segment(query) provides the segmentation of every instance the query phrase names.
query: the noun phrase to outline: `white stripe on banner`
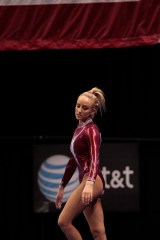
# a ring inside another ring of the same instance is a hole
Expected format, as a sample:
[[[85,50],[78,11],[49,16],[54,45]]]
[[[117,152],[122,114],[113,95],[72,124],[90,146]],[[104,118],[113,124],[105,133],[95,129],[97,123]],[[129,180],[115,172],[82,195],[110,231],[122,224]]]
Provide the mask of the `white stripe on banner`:
[[[0,6],[15,5],[46,5],[65,4],[78,4],[95,3],[106,3],[123,2],[137,2],[141,0],[0,0]]]

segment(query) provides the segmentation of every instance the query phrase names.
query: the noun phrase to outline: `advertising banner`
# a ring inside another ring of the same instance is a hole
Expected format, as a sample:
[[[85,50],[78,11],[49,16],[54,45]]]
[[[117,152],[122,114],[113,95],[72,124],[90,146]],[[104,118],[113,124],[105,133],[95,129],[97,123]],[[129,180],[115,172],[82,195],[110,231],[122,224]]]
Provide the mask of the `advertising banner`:
[[[137,142],[108,142],[102,144],[101,148],[100,157],[100,164],[105,181],[105,190],[104,194],[102,198],[102,202],[104,210],[109,211],[118,211],[122,212],[129,211],[139,211],[139,146]],[[34,146],[34,211],[38,213],[41,212],[45,212],[56,211],[54,203],[57,191],[67,163],[70,157],[69,144],[38,144]],[[78,171],[77,169],[65,189],[63,203],[64,205],[65,203],[72,192],[79,184],[78,175]]]

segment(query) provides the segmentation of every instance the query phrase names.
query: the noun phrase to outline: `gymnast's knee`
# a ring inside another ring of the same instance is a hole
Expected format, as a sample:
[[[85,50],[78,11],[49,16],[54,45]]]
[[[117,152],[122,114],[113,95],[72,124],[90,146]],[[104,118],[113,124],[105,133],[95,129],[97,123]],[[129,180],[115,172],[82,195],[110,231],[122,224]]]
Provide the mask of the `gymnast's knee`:
[[[92,234],[94,238],[95,239],[101,236],[105,236],[106,232],[105,234],[105,229],[102,225],[102,227],[95,227],[90,229]]]
[[[70,225],[70,223],[66,221],[63,217],[59,217],[58,219],[58,223],[59,227],[63,230],[68,229]]]

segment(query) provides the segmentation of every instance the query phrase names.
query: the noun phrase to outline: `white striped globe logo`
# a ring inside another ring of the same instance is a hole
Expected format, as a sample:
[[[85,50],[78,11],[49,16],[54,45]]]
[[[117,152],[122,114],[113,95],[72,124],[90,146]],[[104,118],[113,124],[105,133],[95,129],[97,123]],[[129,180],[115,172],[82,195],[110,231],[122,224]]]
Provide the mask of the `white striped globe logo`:
[[[58,188],[64,173],[66,165],[69,161],[69,157],[64,155],[57,155],[59,154],[51,156],[44,161],[41,165],[38,172],[38,185],[41,192],[45,197],[47,199],[54,202],[55,200]],[[76,170],[69,182],[66,186],[64,192],[63,202],[66,202],[72,192],[79,184],[78,174],[78,170]]]

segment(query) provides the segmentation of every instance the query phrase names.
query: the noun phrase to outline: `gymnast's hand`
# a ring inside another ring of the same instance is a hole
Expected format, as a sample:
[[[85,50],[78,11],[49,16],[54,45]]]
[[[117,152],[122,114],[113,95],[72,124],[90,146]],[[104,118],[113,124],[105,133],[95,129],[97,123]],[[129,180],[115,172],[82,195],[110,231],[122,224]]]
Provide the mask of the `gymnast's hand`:
[[[94,182],[90,181],[86,181],[86,183],[82,193],[81,200],[82,198],[82,203],[86,205],[88,205],[91,201],[92,203],[93,193],[93,188]]]
[[[60,186],[57,193],[56,198],[55,204],[57,209],[60,209],[61,207],[63,197],[64,193],[64,189],[63,186],[60,185]]]

